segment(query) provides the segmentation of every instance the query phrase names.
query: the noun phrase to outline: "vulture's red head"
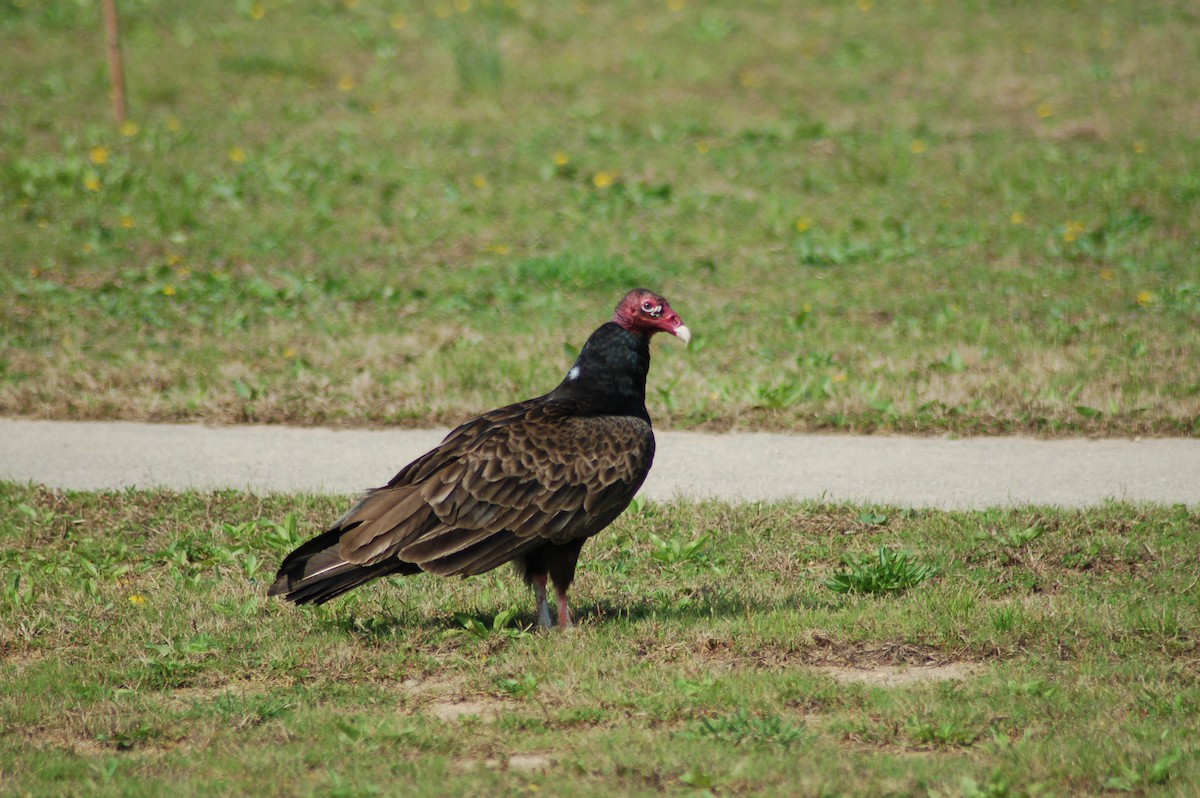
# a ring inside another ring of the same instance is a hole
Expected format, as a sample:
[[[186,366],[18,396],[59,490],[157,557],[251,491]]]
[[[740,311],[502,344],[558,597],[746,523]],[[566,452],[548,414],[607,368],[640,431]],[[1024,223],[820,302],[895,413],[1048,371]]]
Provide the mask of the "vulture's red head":
[[[648,338],[660,330],[679,337],[686,345],[690,340],[690,332],[676,312],[672,309],[664,298],[647,289],[634,289],[627,294],[616,307],[612,321],[625,329]]]

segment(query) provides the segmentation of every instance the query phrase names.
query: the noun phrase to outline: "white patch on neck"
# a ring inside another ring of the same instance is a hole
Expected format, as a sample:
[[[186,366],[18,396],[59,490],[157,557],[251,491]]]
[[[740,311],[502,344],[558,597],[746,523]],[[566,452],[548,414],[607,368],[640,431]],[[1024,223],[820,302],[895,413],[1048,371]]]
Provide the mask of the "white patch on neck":
[[[567,374],[567,379],[572,381],[577,379],[580,375],[580,368],[576,365],[569,370]]]

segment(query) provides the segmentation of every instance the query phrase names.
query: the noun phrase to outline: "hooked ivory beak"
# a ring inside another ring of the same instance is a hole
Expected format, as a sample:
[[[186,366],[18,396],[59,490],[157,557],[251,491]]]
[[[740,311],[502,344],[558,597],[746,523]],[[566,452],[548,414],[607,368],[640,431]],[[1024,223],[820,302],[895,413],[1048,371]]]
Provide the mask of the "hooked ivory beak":
[[[681,340],[682,340],[685,346],[690,342],[691,334],[687,326],[680,324],[672,333]]]

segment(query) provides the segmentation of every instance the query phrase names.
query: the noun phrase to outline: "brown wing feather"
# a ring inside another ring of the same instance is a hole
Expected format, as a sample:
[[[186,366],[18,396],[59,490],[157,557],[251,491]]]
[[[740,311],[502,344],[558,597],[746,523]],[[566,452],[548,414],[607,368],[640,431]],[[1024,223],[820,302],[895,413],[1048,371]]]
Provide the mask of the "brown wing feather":
[[[393,556],[432,572],[446,575],[479,573],[514,558],[543,542],[562,543],[596,534],[627,506],[649,470],[655,447],[649,423],[633,417],[559,415],[545,405],[528,402],[491,412],[453,431],[437,448],[406,467],[384,488],[371,492],[337,522],[336,528],[349,528],[340,541],[337,555],[347,563],[370,566]]]

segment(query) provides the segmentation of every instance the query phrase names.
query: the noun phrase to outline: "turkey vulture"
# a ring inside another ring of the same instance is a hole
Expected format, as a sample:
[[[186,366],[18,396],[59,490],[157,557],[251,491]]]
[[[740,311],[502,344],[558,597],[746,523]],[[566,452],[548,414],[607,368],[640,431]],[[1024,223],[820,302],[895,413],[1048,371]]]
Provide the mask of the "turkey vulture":
[[[386,486],[369,491],[324,533],[298,547],[284,559],[269,592],[297,603],[323,603],[377,577],[427,572],[443,576],[471,576],[511,561],[536,592],[538,624],[549,627],[552,622],[545,592],[548,578],[555,586],[559,627],[570,626],[567,594],[583,543],[609,525],[629,504],[649,472],[655,448],[650,419],[645,406],[645,387],[650,361],[650,337],[662,330],[689,342],[690,331],[661,295],[635,288],[620,301],[611,320],[592,333],[561,383],[550,393],[488,412],[452,430],[439,446],[407,465]]]

